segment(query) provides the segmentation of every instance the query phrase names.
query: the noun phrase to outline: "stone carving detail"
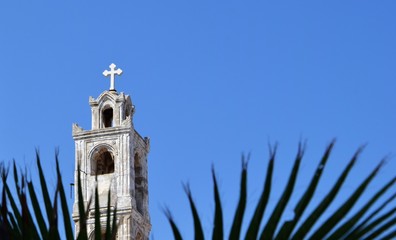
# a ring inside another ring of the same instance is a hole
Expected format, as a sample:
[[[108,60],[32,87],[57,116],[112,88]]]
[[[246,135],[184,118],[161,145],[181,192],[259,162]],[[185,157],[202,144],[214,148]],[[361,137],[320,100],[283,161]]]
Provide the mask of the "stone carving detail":
[[[78,124],[74,123],[72,129],[73,135],[84,131],[82,127],[81,129],[80,125],[79,127]]]
[[[126,119],[122,121],[121,125],[124,127],[132,127],[132,123],[131,116],[127,116],[129,117],[126,117]]]
[[[150,138],[148,137],[146,137],[144,138],[146,151],[149,152],[150,150]]]
[[[124,102],[126,99],[126,97],[124,93],[122,92],[120,93],[119,94],[117,98],[116,97],[116,102]]]
[[[96,105],[99,103],[91,96],[89,96],[89,104],[92,106]]]

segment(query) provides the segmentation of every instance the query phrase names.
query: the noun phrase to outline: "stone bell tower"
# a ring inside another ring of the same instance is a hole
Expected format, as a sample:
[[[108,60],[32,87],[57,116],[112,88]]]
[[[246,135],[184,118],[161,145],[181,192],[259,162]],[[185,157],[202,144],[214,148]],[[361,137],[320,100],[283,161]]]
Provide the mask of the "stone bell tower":
[[[85,207],[91,198],[94,202],[94,187],[98,185],[99,200],[102,225],[101,229],[105,230],[106,222],[106,212],[109,189],[111,196],[111,207],[117,209],[117,219],[119,223],[116,238],[122,240],[127,239],[148,240],[151,227],[148,206],[148,174],[147,157],[150,146],[149,138],[142,138],[134,128],[133,122],[134,106],[129,95],[117,92],[114,87],[114,81],[115,75],[121,75],[122,69],[115,69],[115,65],[111,63],[110,68],[102,73],[106,76],[110,76],[110,89],[104,92],[97,98],[89,98],[92,116],[92,130],[85,130],[73,123],[73,136],[75,143],[75,181],[77,184],[77,167],[79,163],[82,183],[83,196]],[[94,206],[93,201],[88,212],[87,227],[90,239],[94,239]],[[79,218],[77,188],[75,188],[75,200],[73,210],[73,216],[77,234],[79,230],[78,222]]]

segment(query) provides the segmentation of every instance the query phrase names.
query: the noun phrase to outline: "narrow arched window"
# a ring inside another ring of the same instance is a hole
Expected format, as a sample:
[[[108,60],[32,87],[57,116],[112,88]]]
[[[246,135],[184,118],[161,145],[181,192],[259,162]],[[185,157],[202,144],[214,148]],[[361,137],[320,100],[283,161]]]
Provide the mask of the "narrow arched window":
[[[91,171],[92,175],[100,175],[112,173],[114,172],[114,161],[112,153],[107,150],[107,149],[103,147],[94,153],[92,157],[91,166]]]
[[[102,114],[103,124],[105,128],[110,127],[114,126],[113,125],[113,110],[112,108],[108,108],[104,110],[103,110]]]
[[[135,180],[135,197],[137,210],[142,214],[143,214],[143,184],[142,167],[140,163],[140,159],[138,155],[139,154],[135,154],[134,158],[134,162]]]

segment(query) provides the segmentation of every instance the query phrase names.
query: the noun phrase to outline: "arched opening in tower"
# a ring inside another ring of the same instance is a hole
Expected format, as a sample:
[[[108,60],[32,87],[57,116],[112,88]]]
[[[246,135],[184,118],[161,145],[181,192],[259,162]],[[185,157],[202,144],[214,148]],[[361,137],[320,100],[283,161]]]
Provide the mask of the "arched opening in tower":
[[[103,123],[105,128],[110,127],[114,126],[113,125],[113,110],[112,108],[108,108],[104,110],[102,114],[103,118],[101,119],[103,119]]]
[[[112,173],[114,172],[114,160],[112,155],[106,148],[102,148],[94,154],[92,158],[91,165],[92,169],[91,170],[92,175],[100,175]]]
[[[142,167],[140,161],[139,155],[137,154],[136,153],[134,157],[134,161],[135,181],[135,197],[137,210],[142,214],[143,214],[143,187],[144,189],[143,182]]]

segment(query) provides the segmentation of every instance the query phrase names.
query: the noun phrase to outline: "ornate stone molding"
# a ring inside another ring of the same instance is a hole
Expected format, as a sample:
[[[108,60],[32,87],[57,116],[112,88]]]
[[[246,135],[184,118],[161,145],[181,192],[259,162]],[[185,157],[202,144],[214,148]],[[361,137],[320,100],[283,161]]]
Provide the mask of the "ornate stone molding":
[[[72,134],[74,135],[80,133],[84,131],[84,129],[79,126],[77,125],[79,124],[73,123],[72,130]]]
[[[126,127],[130,127],[131,129],[132,125],[132,121],[131,116],[128,116],[127,118],[122,121],[121,126]]]

